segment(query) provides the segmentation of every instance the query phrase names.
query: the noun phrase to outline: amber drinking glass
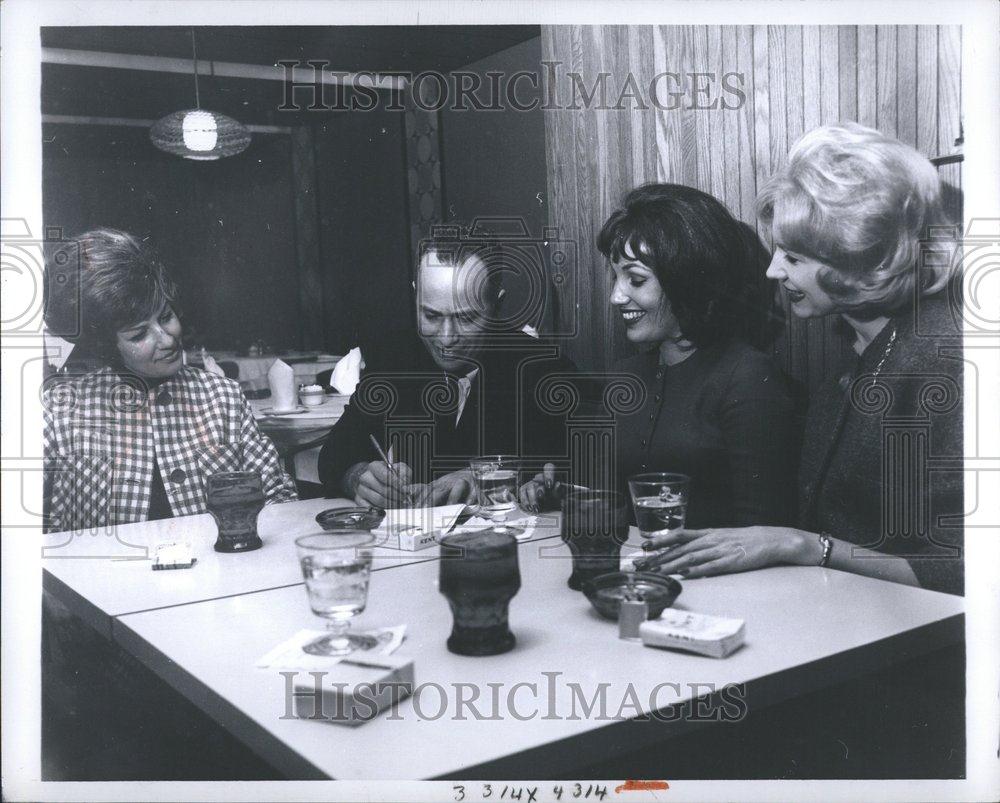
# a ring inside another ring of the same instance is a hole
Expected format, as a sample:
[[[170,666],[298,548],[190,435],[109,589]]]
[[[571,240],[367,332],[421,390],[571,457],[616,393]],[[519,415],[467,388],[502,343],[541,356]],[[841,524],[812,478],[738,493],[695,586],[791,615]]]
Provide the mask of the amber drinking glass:
[[[206,506],[218,526],[218,536],[213,548],[218,552],[231,553],[250,551],[260,548],[262,543],[257,531],[257,518],[265,503],[261,475],[256,472],[219,472],[206,477]]]
[[[573,569],[567,585],[574,590],[581,590],[583,582],[603,574],[619,571],[621,546],[627,541],[629,528],[625,495],[613,491],[582,489],[567,494],[562,503],[561,537],[570,549],[573,559]]]
[[[517,540],[501,528],[490,528],[468,533],[454,534],[441,539],[439,590],[447,598],[453,614],[453,630],[447,642],[448,649],[455,654],[475,656],[495,655],[509,651],[515,644],[515,638],[508,625],[508,604],[520,588]]]

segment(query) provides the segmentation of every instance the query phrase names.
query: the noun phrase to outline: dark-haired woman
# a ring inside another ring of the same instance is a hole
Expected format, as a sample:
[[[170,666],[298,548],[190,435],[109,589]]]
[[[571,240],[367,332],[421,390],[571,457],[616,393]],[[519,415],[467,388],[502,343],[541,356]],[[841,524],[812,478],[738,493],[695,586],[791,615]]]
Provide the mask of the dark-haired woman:
[[[769,322],[770,294],[763,279],[766,254],[756,237],[714,198],[694,188],[669,184],[651,184],[632,190],[603,226],[596,244],[610,264],[610,304],[622,318],[629,341],[645,350],[616,367],[617,372],[635,375],[645,388],[645,402],[635,411],[616,420],[617,476],[623,491],[629,475],[657,471],[679,472],[691,476],[687,523],[694,527],[784,522],[794,518],[795,465],[798,448],[798,420],[788,383],[769,357],[751,344],[764,338]],[[544,504],[537,481],[522,489],[522,500],[529,506]]]
[[[215,472],[259,471],[267,503],[296,499],[296,490],[269,438],[261,434],[246,400],[236,382],[183,364],[181,325],[175,310],[177,289],[149,247],[130,234],[106,228],[84,233],[54,256],[50,269],[60,274],[52,277],[45,318],[50,330],[73,340],[76,350],[104,367],[76,379],[58,375],[43,394],[45,455],[51,469],[48,530],[71,530],[205,512],[205,477]]]

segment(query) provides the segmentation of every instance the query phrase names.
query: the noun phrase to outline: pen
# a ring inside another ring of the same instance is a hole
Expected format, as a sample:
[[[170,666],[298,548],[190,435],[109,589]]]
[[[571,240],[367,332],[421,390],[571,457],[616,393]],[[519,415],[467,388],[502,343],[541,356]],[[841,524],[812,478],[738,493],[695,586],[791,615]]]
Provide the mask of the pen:
[[[397,480],[402,488],[402,479],[398,471],[375,437],[370,433],[370,440],[377,452],[379,456],[386,464],[388,469]],[[410,493],[404,490],[404,498],[408,506],[413,507],[413,499]]]

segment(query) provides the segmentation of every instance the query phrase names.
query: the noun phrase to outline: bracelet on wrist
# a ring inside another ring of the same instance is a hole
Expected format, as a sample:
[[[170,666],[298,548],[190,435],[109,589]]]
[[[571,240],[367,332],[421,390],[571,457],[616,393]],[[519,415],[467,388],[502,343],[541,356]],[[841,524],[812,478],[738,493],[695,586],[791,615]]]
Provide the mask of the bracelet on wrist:
[[[821,558],[818,565],[821,567],[827,567],[829,564],[832,552],[833,543],[831,537],[825,533],[819,535],[819,540],[823,550]]]

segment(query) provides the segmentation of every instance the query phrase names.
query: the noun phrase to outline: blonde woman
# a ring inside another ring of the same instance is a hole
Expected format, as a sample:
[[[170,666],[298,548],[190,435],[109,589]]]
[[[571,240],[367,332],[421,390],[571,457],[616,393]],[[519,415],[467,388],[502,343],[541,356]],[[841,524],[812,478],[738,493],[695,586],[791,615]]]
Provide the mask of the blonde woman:
[[[798,479],[799,527],[764,526],[688,531],[654,540],[649,549],[670,548],[660,556],[662,570],[694,577],[747,570],[778,564],[818,565],[954,593],[963,593],[961,468],[930,471],[924,457],[960,460],[962,452],[961,338],[945,292],[951,275],[947,254],[935,253],[936,259],[921,259],[942,221],[940,180],[930,162],[910,146],[854,123],[813,129],[794,145],[785,168],[769,180],[757,199],[760,217],[771,229],[774,251],[767,275],[782,284],[794,314],[804,319],[838,315],[853,346],[855,357],[811,395]]]

